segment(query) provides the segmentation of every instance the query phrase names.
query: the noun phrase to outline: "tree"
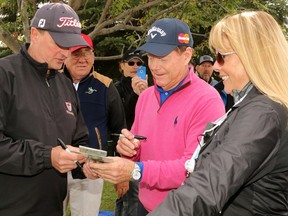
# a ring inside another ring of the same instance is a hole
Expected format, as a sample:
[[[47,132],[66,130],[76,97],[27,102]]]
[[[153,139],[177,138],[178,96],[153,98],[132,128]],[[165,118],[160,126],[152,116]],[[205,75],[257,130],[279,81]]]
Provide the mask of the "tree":
[[[106,61],[116,60],[121,58],[124,50],[130,48],[136,48],[144,42],[147,30],[151,24],[156,20],[163,17],[175,17],[184,20],[190,27],[194,40],[195,58],[204,53],[210,53],[207,43],[210,30],[214,22],[227,14],[246,9],[261,10],[265,10],[273,15],[287,34],[287,23],[288,5],[287,0],[275,0],[271,1],[263,0],[169,0],[119,0],[115,1],[109,0],[67,0],[62,2],[66,2],[78,13],[82,24],[83,32],[89,35],[93,40],[95,47],[96,60],[100,65]],[[1,14],[0,21],[0,41],[7,45],[2,54],[0,49],[0,57],[8,54],[12,52],[18,52],[23,43],[29,42],[29,24],[38,6],[48,1],[46,0],[0,0],[0,10]],[[61,2],[57,0],[49,2]]]
[[[160,16],[165,13],[175,10],[189,0],[175,1],[171,1],[167,3],[163,0],[137,1],[130,1],[118,0],[116,3],[111,0],[104,1],[86,0],[69,0],[64,2],[69,4],[78,14],[82,21],[84,27],[83,31],[89,34],[93,40],[98,36],[106,36],[118,31],[125,31],[144,32],[152,22],[156,20]],[[24,42],[29,42],[29,20],[31,20],[38,6],[48,1],[26,0],[12,0],[8,2],[4,0],[0,0],[1,12],[2,15],[0,33],[0,40],[6,44],[13,52],[18,52]],[[149,12],[152,7],[162,5],[162,9],[151,15],[147,16],[146,22],[140,25],[141,19],[145,16],[144,11]],[[49,2],[62,2],[60,1],[54,0]]]

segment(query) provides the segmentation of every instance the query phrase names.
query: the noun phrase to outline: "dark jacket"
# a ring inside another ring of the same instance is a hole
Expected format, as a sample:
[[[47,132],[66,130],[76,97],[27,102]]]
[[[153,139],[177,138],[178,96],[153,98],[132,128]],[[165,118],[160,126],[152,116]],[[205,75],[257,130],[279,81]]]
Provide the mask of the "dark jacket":
[[[222,80],[220,81],[214,85],[214,88],[217,90],[221,97],[224,103],[226,112],[234,105],[234,100],[233,96],[230,96],[232,95],[226,93],[224,90],[224,85]]]
[[[126,119],[127,127],[130,131],[132,125],[134,121],[135,111],[136,104],[138,99],[138,95],[136,93],[135,94],[131,85],[131,77],[128,77],[122,76],[120,80],[121,81],[116,82],[115,85],[119,93],[124,107]]]
[[[107,150],[108,132],[115,133],[121,133],[121,129],[126,128],[125,114],[121,100],[120,96],[111,79],[92,70],[91,68],[91,73],[80,81],[77,91],[80,101],[81,109],[84,119],[89,131],[89,143],[90,147],[100,149]],[[64,73],[71,79],[70,74],[65,67]]]
[[[238,104],[223,123],[216,130],[217,132],[213,133],[212,138],[206,137],[207,143],[201,150],[195,169],[186,180],[183,186],[172,192],[167,196],[165,201],[153,212],[149,215],[157,216],[164,215],[171,216],[179,215],[200,216],[221,215],[225,216],[280,215],[288,215],[288,159],[287,161],[288,150],[287,109],[263,95],[254,88],[253,88],[242,102]]]
[[[64,142],[75,146],[82,145],[86,145],[88,135],[87,130],[79,109],[79,103],[76,92],[70,80],[63,74],[51,69],[48,76],[48,65],[36,62],[28,55],[26,44],[19,53],[0,59],[0,195],[0,215],[19,216],[27,215],[32,216],[63,216],[63,201],[66,195],[67,182],[66,178],[66,174],[61,174],[51,166],[51,148],[57,146],[57,137],[61,138]]]

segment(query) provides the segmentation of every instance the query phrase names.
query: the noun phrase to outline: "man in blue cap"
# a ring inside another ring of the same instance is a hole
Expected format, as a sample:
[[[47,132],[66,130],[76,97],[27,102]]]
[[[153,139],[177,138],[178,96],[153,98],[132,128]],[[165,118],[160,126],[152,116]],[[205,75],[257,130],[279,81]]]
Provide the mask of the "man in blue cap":
[[[99,176],[108,181],[116,183],[131,179],[139,182],[139,195],[138,216],[144,216],[157,207],[165,198],[168,192],[179,187],[185,179],[185,163],[191,156],[199,144],[197,140],[203,131],[207,122],[216,120],[224,114],[224,106],[216,90],[211,86],[197,77],[194,73],[193,68],[188,67],[193,51],[193,39],[188,25],[179,19],[171,18],[164,18],[155,22],[148,31],[146,43],[137,50],[148,53],[148,65],[154,79],[154,85],[142,92],[137,102],[134,121],[131,131],[124,129],[118,141],[117,150],[124,158],[113,158],[113,162],[104,164],[88,163],[84,166],[84,172],[90,178]],[[135,139],[134,135],[144,136],[148,139]]]

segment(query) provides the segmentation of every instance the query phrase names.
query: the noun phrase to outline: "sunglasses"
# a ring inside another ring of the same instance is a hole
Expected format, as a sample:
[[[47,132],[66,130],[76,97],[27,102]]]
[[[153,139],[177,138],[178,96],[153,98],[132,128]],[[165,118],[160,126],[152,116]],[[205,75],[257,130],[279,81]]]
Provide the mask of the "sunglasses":
[[[144,64],[142,62],[138,62],[130,61],[128,62],[127,62],[129,66],[135,66],[133,65],[137,64],[137,66],[141,66]]]
[[[224,65],[224,60],[226,56],[231,55],[237,53],[233,51],[225,53],[223,53],[222,54],[218,51],[216,51],[216,59],[217,63],[221,66]]]

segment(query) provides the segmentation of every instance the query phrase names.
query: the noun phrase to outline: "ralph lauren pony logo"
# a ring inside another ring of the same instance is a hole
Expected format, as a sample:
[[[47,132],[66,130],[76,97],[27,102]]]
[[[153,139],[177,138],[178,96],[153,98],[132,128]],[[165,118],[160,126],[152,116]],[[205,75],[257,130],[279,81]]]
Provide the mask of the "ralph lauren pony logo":
[[[178,122],[178,116],[177,116],[174,121],[173,126],[174,124],[174,128],[177,124]]]

